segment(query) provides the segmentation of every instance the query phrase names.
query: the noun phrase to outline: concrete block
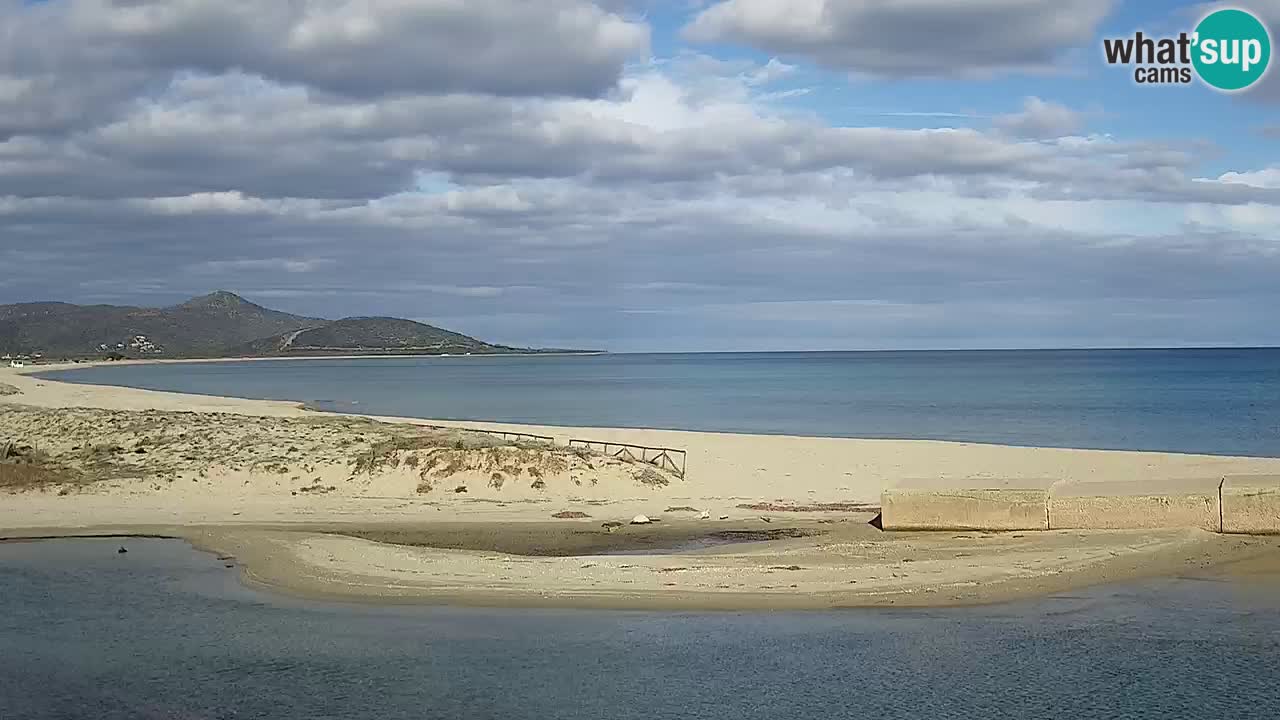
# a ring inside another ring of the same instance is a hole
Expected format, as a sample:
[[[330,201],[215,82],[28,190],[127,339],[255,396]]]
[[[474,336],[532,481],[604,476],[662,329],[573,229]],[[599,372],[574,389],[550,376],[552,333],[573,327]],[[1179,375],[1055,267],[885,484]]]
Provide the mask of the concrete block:
[[[1220,477],[1200,478],[1094,482],[1068,481],[1057,483],[1049,490],[1048,516],[1050,529],[1112,529],[1197,528],[1218,533],[1221,525],[1221,510],[1219,496]]]
[[[1047,530],[1048,489],[1055,482],[1051,479],[992,480],[988,479],[932,479],[923,481],[909,481],[883,491],[881,499],[882,510],[881,521],[884,530]]]
[[[1223,479],[1221,487],[1222,519],[1222,532],[1245,534],[1280,534],[1280,475],[1229,475]]]

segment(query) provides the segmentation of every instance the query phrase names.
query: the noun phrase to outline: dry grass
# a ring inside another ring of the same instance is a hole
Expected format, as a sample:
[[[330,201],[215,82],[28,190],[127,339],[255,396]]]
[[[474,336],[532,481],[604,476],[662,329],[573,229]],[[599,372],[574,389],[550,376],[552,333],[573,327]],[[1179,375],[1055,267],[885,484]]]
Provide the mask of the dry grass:
[[[78,484],[81,478],[77,473],[53,460],[47,453],[27,445],[16,445],[7,441],[0,441],[0,488],[8,490],[24,490],[37,489],[60,485]]]
[[[31,464],[0,463],[0,488],[8,490],[23,490],[34,489],[67,483],[67,478],[56,470],[43,465]]]
[[[527,477],[538,483],[548,477],[564,474],[581,463],[577,454],[562,448],[540,445],[491,444],[486,447],[471,447],[460,449],[453,447],[437,447],[415,457],[410,466],[418,470],[423,481],[441,480],[463,473],[475,473],[488,478],[488,486],[500,490],[508,480]]]
[[[388,469],[393,469],[401,465],[417,469],[422,459],[416,451],[432,451],[444,448],[464,449],[482,447],[492,441],[488,436],[464,437],[453,431],[426,430],[415,434],[399,435],[374,443],[367,449],[355,455],[352,462],[352,471],[356,474],[372,474]]]
[[[644,485],[653,486],[667,486],[670,482],[670,478],[653,467],[646,467],[641,469],[636,475],[636,480]]]
[[[185,472],[199,473],[215,468],[266,474],[310,473],[319,466],[348,466],[356,473],[375,473],[394,468],[402,462],[414,467],[420,460],[413,452],[441,448],[473,448],[494,444],[495,440],[484,434],[381,423],[357,418],[273,418],[214,413],[97,410],[83,408],[53,409],[0,405],[0,438],[8,437],[20,444],[38,446],[65,467],[76,470],[89,481],[170,476]]]
[[[417,491],[423,494],[457,487],[460,482],[481,483],[497,491],[514,484],[539,490],[561,482],[594,485],[609,478],[633,478],[640,484],[657,488],[670,484],[668,474],[645,464],[600,455],[587,449],[511,442],[481,432],[378,422],[361,418],[331,417],[278,418],[215,413],[104,410],[83,408],[50,409],[0,404],[0,444],[8,438],[15,446],[38,447],[43,455],[31,462],[8,462],[0,487],[38,487],[61,484],[87,485],[101,481],[169,481],[231,473],[287,478],[314,477],[324,468],[339,468],[353,480],[397,471],[417,480]],[[298,492],[298,483],[287,489]]]

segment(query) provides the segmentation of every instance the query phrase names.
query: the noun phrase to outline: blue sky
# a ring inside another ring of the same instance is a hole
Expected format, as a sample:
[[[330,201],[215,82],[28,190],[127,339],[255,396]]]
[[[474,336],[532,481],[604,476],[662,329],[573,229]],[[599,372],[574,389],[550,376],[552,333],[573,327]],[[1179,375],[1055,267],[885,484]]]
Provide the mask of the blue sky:
[[[1280,344],[1269,310],[1280,302],[1280,73],[1234,96],[1203,86],[1137,86],[1129,69],[1104,64],[1101,38],[1189,30],[1212,5],[1112,0],[911,0],[542,0],[306,0],[272,5],[244,0],[49,0],[37,3],[0,0],[0,219],[0,303],[45,299],[159,306],[222,287],[271,306],[312,316],[393,315],[421,319],[499,342],[635,350],[737,350]],[[1280,21],[1280,0],[1244,3],[1274,29]]]

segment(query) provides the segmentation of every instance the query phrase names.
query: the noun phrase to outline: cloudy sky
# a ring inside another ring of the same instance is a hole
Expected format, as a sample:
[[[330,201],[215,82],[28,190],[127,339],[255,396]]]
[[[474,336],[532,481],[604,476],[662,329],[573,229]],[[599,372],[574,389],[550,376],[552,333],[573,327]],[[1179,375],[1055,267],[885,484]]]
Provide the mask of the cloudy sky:
[[[415,318],[500,342],[636,350],[743,350],[1280,344],[1280,70],[1246,93],[1224,95],[1202,86],[1141,87],[1102,60],[1101,37],[1191,30],[1205,5],[1111,0],[384,0],[0,0],[0,303],[36,300],[162,305],[222,287],[281,310],[332,317],[381,314]],[[1280,29],[1280,0],[1256,0],[1247,6]]]

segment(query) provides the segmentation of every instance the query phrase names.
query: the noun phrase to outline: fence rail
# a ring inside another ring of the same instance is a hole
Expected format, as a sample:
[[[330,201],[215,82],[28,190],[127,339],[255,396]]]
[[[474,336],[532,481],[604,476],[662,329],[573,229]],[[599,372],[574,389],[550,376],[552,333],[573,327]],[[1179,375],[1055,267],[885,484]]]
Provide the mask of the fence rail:
[[[549,444],[554,444],[554,438],[551,436],[540,435],[518,432],[502,431],[480,430],[478,432],[483,432],[509,440],[535,442]]]
[[[685,450],[671,448],[646,446],[623,443],[602,442],[579,439],[569,439],[569,447],[583,447],[606,455],[623,459],[647,463],[671,472],[683,479],[686,472],[687,454]]]
[[[506,440],[533,442],[549,444],[554,444],[554,437],[520,432],[492,430],[462,426],[451,426],[431,424],[420,424],[419,427],[444,431],[459,431],[484,434]]]

